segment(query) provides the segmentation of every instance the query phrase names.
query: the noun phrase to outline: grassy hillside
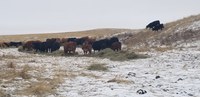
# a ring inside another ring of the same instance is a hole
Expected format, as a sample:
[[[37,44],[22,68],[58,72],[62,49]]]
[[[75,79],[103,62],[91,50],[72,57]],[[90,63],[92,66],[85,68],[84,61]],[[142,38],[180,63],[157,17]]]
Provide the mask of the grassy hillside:
[[[105,29],[98,29],[82,31],[72,32],[51,33],[41,34],[36,34],[16,35],[8,35],[0,36],[0,42],[3,41],[19,41],[38,40],[44,40],[47,38],[56,38],[75,37],[79,37],[88,36],[97,38],[113,36],[118,36],[123,43],[124,44],[131,47],[150,47],[164,45],[171,46],[175,44],[186,42],[189,42],[200,39],[200,15],[194,15],[192,16],[186,17],[182,19],[172,22],[164,24],[165,28],[162,31],[154,32],[150,30],[146,29],[138,29],[134,30],[128,29],[113,29],[109,28]]]
[[[128,37],[126,35],[126,37],[123,41],[126,45],[138,47],[145,46],[149,47],[154,46],[166,45],[169,46],[176,45],[181,43],[195,41],[200,39],[200,15],[197,15],[188,17],[172,22],[164,24],[165,28],[161,31],[156,32],[150,31],[152,30],[144,29],[137,32],[139,33],[134,33]]]
[[[70,32],[53,33],[37,34],[31,34],[15,35],[4,35],[0,36],[0,41],[21,41],[36,40],[45,40],[47,38],[59,38],[74,37],[78,37],[89,36],[98,38],[100,37],[111,36],[111,35],[125,31],[130,31],[127,29],[113,29],[109,28],[111,29],[100,29],[88,30],[84,31]]]

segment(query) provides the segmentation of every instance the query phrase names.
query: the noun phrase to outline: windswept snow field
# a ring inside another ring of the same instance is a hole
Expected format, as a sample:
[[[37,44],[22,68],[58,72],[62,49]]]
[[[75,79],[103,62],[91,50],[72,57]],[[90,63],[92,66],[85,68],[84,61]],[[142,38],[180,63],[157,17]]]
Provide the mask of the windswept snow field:
[[[56,56],[48,56],[40,54],[32,54],[20,52],[15,48],[0,49],[0,72],[0,95],[8,97],[36,96],[55,97],[191,97],[200,97],[200,48],[196,47],[194,48],[188,48],[172,50],[165,52],[146,52],[145,54],[150,55],[150,58],[142,59],[138,59],[127,61],[112,61],[108,59],[95,58],[91,57],[78,57]],[[105,71],[88,70],[87,67],[93,64],[97,64],[104,65],[109,69]],[[137,91],[141,89],[147,92],[143,94],[139,94]]]

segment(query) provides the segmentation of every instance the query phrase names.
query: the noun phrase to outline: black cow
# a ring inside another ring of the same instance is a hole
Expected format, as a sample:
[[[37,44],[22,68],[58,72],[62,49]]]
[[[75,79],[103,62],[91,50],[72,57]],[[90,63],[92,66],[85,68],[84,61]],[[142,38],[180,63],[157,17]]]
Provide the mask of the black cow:
[[[10,42],[9,45],[11,48],[13,46],[18,47],[22,45],[22,42]]]
[[[78,38],[68,38],[67,42],[76,42],[76,39]]]
[[[32,47],[35,51],[36,49],[36,53],[38,51],[41,51],[40,46],[42,42],[34,42],[32,43]]]
[[[116,37],[111,37],[109,41],[109,47],[111,47],[111,45],[115,42],[119,42],[119,39]]]
[[[51,52],[53,52],[60,49],[60,43],[58,42],[54,42],[51,46]]]
[[[38,51],[43,52],[52,52],[58,50],[60,47],[60,43],[56,42],[54,42],[50,44],[50,42],[35,42],[37,43],[33,43],[33,49],[37,51],[36,52]]]
[[[151,30],[156,31],[161,30],[165,27],[164,26],[163,24],[159,24],[157,25]]]
[[[146,26],[146,29],[152,29],[157,25],[161,23],[159,22],[161,21],[158,20],[154,21],[150,23]]]
[[[46,42],[44,43],[46,50],[46,52],[52,52],[59,49],[60,47],[60,39],[56,38],[51,38],[53,39],[46,39]],[[59,44],[59,45],[58,46],[58,44]]]
[[[92,44],[92,47],[95,53],[96,49],[98,51],[102,50],[106,48],[109,48],[110,44],[110,43],[109,39],[103,39],[96,41]]]
[[[84,45],[82,44],[90,38],[87,36],[85,37],[77,38],[76,41],[77,45]]]

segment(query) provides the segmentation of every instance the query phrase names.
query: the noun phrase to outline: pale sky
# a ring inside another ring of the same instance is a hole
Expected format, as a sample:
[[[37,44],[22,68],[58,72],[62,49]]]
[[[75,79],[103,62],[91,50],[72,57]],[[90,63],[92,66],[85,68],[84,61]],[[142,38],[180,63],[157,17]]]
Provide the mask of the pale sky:
[[[40,33],[63,32],[77,31],[93,29],[100,28],[119,28],[138,29],[143,28],[150,22],[155,20],[159,20],[163,23],[166,23],[192,15],[200,14],[200,0],[0,0],[0,35],[11,34],[19,34]]]

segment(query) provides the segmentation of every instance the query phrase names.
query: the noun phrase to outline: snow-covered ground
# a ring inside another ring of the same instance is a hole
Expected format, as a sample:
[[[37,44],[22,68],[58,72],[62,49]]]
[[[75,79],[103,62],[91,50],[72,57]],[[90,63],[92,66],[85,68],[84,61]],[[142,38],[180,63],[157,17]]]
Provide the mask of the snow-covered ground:
[[[19,52],[14,48],[10,48],[8,49],[0,49],[0,57],[1,73],[5,66],[8,62],[12,62],[16,64],[16,67],[27,65],[33,69],[29,73],[32,77],[29,79],[16,78],[10,82],[6,79],[0,79],[0,89],[12,97],[19,97],[23,96],[16,93],[17,90],[21,90],[26,87],[32,82],[38,81],[35,76],[39,76],[43,78],[47,78],[52,79],[55,74],[59,72],[67,76],[63,76],[63,82],[58,85],[55,89],[56,93],[50,93],[44,96],[53,97],[191,97],[200,97],[200,49],[198,48],[194,50],[189,48],[178,50],[173,50],[165,52],[147,52],[146,54],[150,55],[150,58],[142,59],[138,59],[127,61],[120,62],[118,61],[112,61],[108,59],[104,59],[89,57],[82,57],[52,56],[47,56],[40,54],[31,54]],[[88,66],[95,63],[104,64],[108,67],[108,71],[95,71],[87,70]],[[141,89],[147,92],[142,95],[136,92]],[[38,68],[41,70],[34,70],[34,68]],[[115,79],[115,81],[111,80]]]

